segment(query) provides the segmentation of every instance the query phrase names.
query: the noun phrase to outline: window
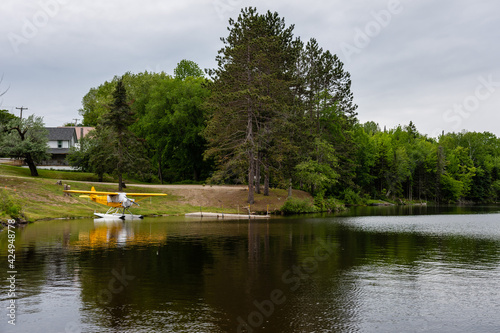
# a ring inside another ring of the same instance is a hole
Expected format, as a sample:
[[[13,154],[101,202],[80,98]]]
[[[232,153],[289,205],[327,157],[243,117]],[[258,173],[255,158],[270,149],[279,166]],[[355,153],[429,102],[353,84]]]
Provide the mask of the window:
[[[58,140],[58,148],[63,148],[63,141],[62,140]]]

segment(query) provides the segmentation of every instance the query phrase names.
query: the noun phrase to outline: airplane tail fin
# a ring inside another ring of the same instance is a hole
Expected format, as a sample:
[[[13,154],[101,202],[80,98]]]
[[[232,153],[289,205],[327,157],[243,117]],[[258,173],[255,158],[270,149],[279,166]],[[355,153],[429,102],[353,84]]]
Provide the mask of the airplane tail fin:
[[[93,199],[97,198],[97,195],[93,194],[92,195],[91,193],[90,198]],[[92,192],[96,192],[96,190],[94,186],[92,186],[91,190]]]

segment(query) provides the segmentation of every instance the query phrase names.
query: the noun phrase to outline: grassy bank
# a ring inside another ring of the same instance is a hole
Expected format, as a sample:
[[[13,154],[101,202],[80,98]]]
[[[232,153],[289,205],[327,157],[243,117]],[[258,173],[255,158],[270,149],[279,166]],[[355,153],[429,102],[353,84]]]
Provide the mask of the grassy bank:
[[[18,218],[30,221],[45,219],[91,217],[94,211],[105,212],[107,207],[93,202],[87,198],[81,198],[77,195],[68,196],[63,194],[63,186],[56,183],[64,179],[63,183],[70,185],[72,189],[90,190],[90,182],[97,182],[98,178],[94,174],[65,171],[39,170],[40,177],[30,177],[28,169],[17,167],[0,165],[0,219]],[[141,206],[134,209],[134,213],[145,215],[170,215],[183,214],[194,210],[193,205],[178,203],[178,197],[174,195],[169,195],[165,197],[156,197],[148,198],[140,202]],[[117,191],[117,185],[98,183],[96,187],[101,191]],[[133,187],[134,192],[141,192],[164,193],[164,191],[143,187]],[[106,177],[104,181],[112,181],[111,177]]]
[[[63,194],[63,185],[58,185],[57,180],[63,180],[63,184],[70,185],[72,190],[90,190],[91,186],[95,186],[98,191],[117,191],[117,183],[99,183],[95,174],[67,171],[39,170],[40,177],[30,177],[28,169],[0,164],[0,220],[15,218],[31,221],[47,219],[88,217],[92,217],[94,211],[105,212],[108,207],[93,202],[87,198],[81,198],[77,195],[67,196]],[[167,193],[167,197],[153,197],[145,199],[138,203],[142,206],[133,208],[133,213],[147,216],[158,215],[181,215],[202,210],[206,212],[247,213],[248,209],[246,204],[247,192],[244,187],[191,186],[186,184],[185,188],[172,186],[156,187],[149,184],[134,184],[129,180],[124,180],[128,186],[125,192],[138,192]],[[287,191],[279,189],[272,189],[270,196],[255,194],[255,204],[250,207],[252,212],[279,211],[286,201]],[[312,202],[310,195],[302,191],[294,191],[294,196],[303,200]],[[112,182],[111,176],[104,179]]]

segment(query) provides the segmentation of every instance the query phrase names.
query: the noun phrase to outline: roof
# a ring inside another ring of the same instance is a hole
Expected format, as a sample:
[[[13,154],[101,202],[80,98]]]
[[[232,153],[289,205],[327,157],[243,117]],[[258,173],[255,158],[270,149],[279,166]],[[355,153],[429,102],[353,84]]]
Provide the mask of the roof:
[[[94,127],[90,127],[79,126],[75,127],[63,127],[66,128],[74,128],[76,131],[77,138],[79,141],[82,137],[82,134],[84,138],[90,131],[94,129]]]
[[[47,127],[48,135],[48,140],[51,141],[60,141],[58,140],[66,141],[70,141],[74,137],[76,141],[76,132],[74,128],[54,127]]]

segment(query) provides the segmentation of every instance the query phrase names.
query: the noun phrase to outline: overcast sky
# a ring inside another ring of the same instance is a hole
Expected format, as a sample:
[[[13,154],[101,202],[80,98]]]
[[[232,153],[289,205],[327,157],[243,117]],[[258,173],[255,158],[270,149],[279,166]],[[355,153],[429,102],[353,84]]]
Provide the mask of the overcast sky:
[[[237,17],[242,7],[255,6],[261,14],[268,10],[279,12],[288,25],[295,24],[294,35],[305,41],[315,37],[322,48],[338,55],[351,75],[354,100],[358,107],[358,117],[361,122],[374,121],[389,128],[414,122],[420,132],[435,137],[442,131],[489,131],[500,137],[500,2],[492,0],[394,0],[310,0],[306,1],[290,0],[256,1],[234,0],[189,0],[177,1],[144,0],[138,1],[98,0],[3,0],[0,13],[0,72],[3,76],[0,92],[9,89],[0,99],[1,107],[19,116],[18,107],[24,106],[23,116],[33,114],[43,117],[47,126],[59,126],[82,117],[78,114],[83,96],[92,88],[125,72],[162,71],[172,74],[177,63],[183,59],[195,61],[202,68],[215,68],[217,52],[223,45],[219,38],[227,36],[228,19]]]

